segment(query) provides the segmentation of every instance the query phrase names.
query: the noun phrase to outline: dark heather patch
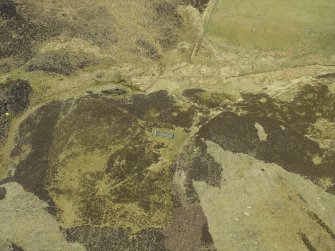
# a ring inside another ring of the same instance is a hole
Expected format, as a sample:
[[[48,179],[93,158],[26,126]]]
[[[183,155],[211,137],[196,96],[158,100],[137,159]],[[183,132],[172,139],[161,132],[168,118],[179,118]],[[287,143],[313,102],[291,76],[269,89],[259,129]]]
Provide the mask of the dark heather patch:
[[[6,188],[2,187],[0,187],[0,200],[1,200],[5,199],[6,195]]]
[[[18,14],[12,18],[4,21],[0,27],[0,59],[11,59],[10,64],[8,61],[0,62],[0,72],[5,72],[17,67],[21,66],[34,56],[36,52],[35,49],[35,45],[47,39],[48,38],[59,34],[59,29],[54,23],[42,22],[37,23],[30,20]]]
[[[288,111],[288,107],[282,102],[274,99],[267,94],[265,93],[259,93],[255,94],[251,93],[245,93],[247,94],[242,94],[243,99],[244,100],[236,105],[239,109],[247,111],[250,115],[257,116],[265,116],[280,119],[285,120],[286,116],[286,112]]]
[[[209,108],[221,107],[227,111],[217,116],[206,123],[209,117],[204,116],[199,126],[201,128],[195,139],[195,150],[198,150],[198,154],[191,153],[192,164],[193,168],[189,168],[190,179],[206,180],[210,184],[219,184],[220,175],[212,176],[205,172],[206,166],[215,167],[215,163],[206,156],[206,148],[200,138],[211,140],[220,145],[223,149],[238,153],[239,152],[249,154],[268,163],[275,163],[287,170],[307,177],[318,184],[322,178],[331,178],[334,182],[335,176],[333,169],[335,162],[335,152],[331,149],[321,149],[318,143],[309,138],[304,136],[313,129],[313,124],[320,118],[335,122],[335,98],[326,84],[319,83],[314,85],[307,84],[300,89],[291,101],[286,102],[275,99],[264,93],[254,94],[250,93],[242,94],[244,101],[233,104],[231,98],[225,94],[209,93],[201,89],[191,89],[183,91],[183,95],[200,107]],[[255,126],[256,122],[261,124],[267,134],[267,141],[261,141],[258,136],[258,132]],[[230,106],[235,107],[237,111],[247,115],[239,115],[228,111],[232,110]],[[312,161],[315,156],[321,158],[321,164],[317,165]],[[335,193],[335,185],[327,188],[326,192]],[[189,190],[189,196],[195,192],[190,184]],[[209,181],[207,177],[216,177],[215,182]]]
[[[89,65],[96,64],[98,62],[94,57],[84,53],[78,54],[73,53],[55,52],[40,54],[35,57],[30,61],[28,63],[26,69],[28,72],[33,71],[40,70],[45,72],[56,73],[65,75],[69,75],[75,72],[76,70],[81,69]]]
[[[201,239],[202,245],[205,249],[206,248],[213,246],[214,242],[212,237],[209,231],[208,223],[207,223],[203,225],[202,230],[202,235]]]
[[[11,250],[14,251],[23,251],[25,250],[14,243],[11,243]]]
[[[134,245],[134,250],[144,250],[160,251],[164,251],[164,241],[165,237],[160,230],[153,228],[147,228],[149,229],[145,229],[141,230],[139,234],[137,235],[133,245]]]
[[[96,149],[103,150],[108,148],[113,139],[114,143],[119,142],[125,142],[125,140],[132,140],[135,136],[139,137],[144,136],[144,129],[133,116],[115,106],[109,99],[94,94],[89,97],[85,97],[75,100],[69,100],[62,110],[66,119],[61,119],[61,128],[56,131],[61,130],[56,139],[57,143],[55,146],[55,157],[63,151],[71,137],[75,137],[77,144],[87,151],[92,151]],[[101,134],[96,132],[98,127],[102,131]],[[105,128],[104,125],[111,125]],[[109,134],[109,137],[104,136]]]
[[[206,92],[206,91],[202,89],[195,88],[193,89],[187,89],[183,91],[182,95],[186,97],[193,102],[204,107],[209,108],[227,108],[227,105],[231,103],[232,98],[230,95],[222,93],[212,92]]]
[[[290,102],[285,102],[277,100],[264,93],[254,94],[249,93],[241,95],[244,100],[236,105],[241,110],[247,111],[249,115],[258,116],[264,116],[269,117],[283,121],[288,124],[294,129],[302,134],[306,134],[311,126],[316,122],[318,118],[323,118],[333,122],[335,121],[335,98],[333,94],[329,89],[327,85],[323,84],[313,85],[305,84]]]
[[[201,13],[204,12],[210,0],[183,0],[184,3],[192,5],[194,8],[198,9]]]
[[[5,83],[0,85],[0,144],[3,143],[7,136],[8,131],[10,122],[11,121],[10,117],[18,115],[28,108],[33,90],[29,84],[27,80],[9,80]],[[10,116],[6,116],[6,112],[10,114]]]
[[[318,118],[322,118],[327,119],[333,123],[335,120],[335,97],[329,89],[327,85],[322,84],[313,86],[308,84],[303,86],[293,100],[289,105],[291,112],[291,118],[290,124],[297,126],[302,129],[309,128],[312,123],[315,123]]]
[[[307,203],[305,199],[302,197],[300,193],[297,194],[301,201],[304,201],[302,202]]]
[[[161,57],[161,56],[157,50],[157,48],[152,44],[148,41],[140,39],[139,38],[136,42],[137,48],[138,50],[133,51],[136,53],[136,52],[155,61],[159,60]]]
[[[151,251],[164,251],[164,236],[161,232],[161,230],[152,228],[145,229],[136,234],[132,233],[130,229],[119,228],[117,229],[106,227],[97,228],[88,226],[83,226],[64,230],[67,235],[67,240],[73,242],[80,242],[86,247],[88,251],[117,251],[121,250],[138,251],[146,250]]]
[[[334,233],[315,213],[311,211],[308,212],[308,213],[310,217],[311,218],[315,220],[327,233],[331,236],[334,241],[335,241],[335,235]]]
[[[213,246],[213,241],[211,236],[208,230],[208,225],[206,217],[204,214],[202,209],[198,203],[194,203],[186,206],[180,206],[175,207],[171,223],[164,231],[164,235],[166,236],[165,242],[165,246],[166,250],[215,250]]]
[[[54,204],[45,188],[44,184],[47,174],[49,166],[48,156],[53,140],[53,131],[61,109],[62,104],[59,102],[52,102],[37,110],[36,112],[22,123],[19,129],[19,134],[18,143],[11,153],[12,157],[18,156],[23,152],[23,148],[25,144],[31,145],[31,151],[29,155],[16,166],[16,170],[12,180],[22,185],[26,190],[35,194],[36,196],[45,201],[54,209]]]
[[[249,154],[260,160],[270,163],[275,163],[287,170],[307,177],[316,182],[321,178],[328,177],[335,179],[333,167],[335,156],[333,152],[326,151],[320,148],[316,142],[298,133],[288,125],[271,118],[265,117],[258,117],[247,115],[240,115],[230,112],[223,112],[215,117],[206,124],[202,126],[198,133],[198,137],[206,139],[214,142],[221,146],[224,150],[228,150],[237,153],[242,153]],[[255,126],[256,122],[260,123],[268,135],[266,141],[260,141]],[[313,162],[313,156],[326,156],[320,165],[316,166]],[[285,131],[280,127],[284,125]]]
[[[127,90],[126,90],[122,88],[112,88],[114,89],[110,89],[101,91],[102,94],[107,95],[111,95],[116,96],[125,95],[127,94]]]
[[[218,115],[211,120],[206,124],[200,128],[198,134],[200,138],[204,138],[212,141],[218,144],[225,150],[229,150],[235,152],[242,152],[246,153],[250,152],[255,149],[256,146],[259,142],[259,140],[256,128],[254,126],[254,122],[252,118],[248,116],[239,116],[231,112],[226,112]]]
[[[3,185],[7,183],[11,182],[10,177],[6,177],[6,178],[0,180],[0,185]]]
[[[164,26],[159,29],[158,40],[160,46],[164,49],[171,49],[177,44],[179,37],[177,28],[182,25],[182,16],[178,13],[176,5],[166,1],[162,1],[155,6],[156,14],[154,21],[155,25],[162,26],[162,23],[168,23],[168,25]]]
[[[326,191],[326,192],[330,193],[335,194],[335,184],[333,184],[333,185],[327,188]]]
[[[210,185],[214,187],[219,187],[221,182],[221,175],[222,169],[221,165],[216,162],[212,156],[207,153],[207,147],[205,143],[201,140],[197,140],[196,144],[196,148],[194,148],[195,152],[194,156],[191,161],[190,166],[192,167],[189,173],[191,179],[199,181],[205,181]]]
[[[158,39],[159,43],[162,47],[162,48],[167,49],[171,49],[177,44],[178,40],[178,34],[176,34],[176,30],[172,28],[165,28],[164,30],[163,28]]]
[[[89,8],[80,8],[75,16],[75,20],[70,20],[66,21],[63,25],[63,30],[68,33],[69,33],[69,37],[78,37],[92,44],[94,44],[102,48],[108,48],[111,44],[115,44],[118,40],[115,27],[116,21],[111,13],[107,9],[102,6]]]
[[[182,18],[180,14],[179,14],[177,10],[177,6],[167,1],[163,1],[165,0],[162,1],[156,5],[155,9],[157,13],[157,15],[161,18],[169,19],[170,22],[175,24],[176,26],[180,26],[182,23]]]
[[[188,98],[195,98],[199,93],[203,93],[207,91],[204,90],[199,88],[193,88],[191,89],[187,89],[182,92],[182,95]]]
[[[11,0],[0,0],[0,17],[2,17],[6,19],[14,17],[16,14],[16,8],[15,3]]]
[[[300,238],[303,242],[308,250],[311,251],[317,251],[313,246],[308,238],[305,234],[301,233],[299,233]]]
[[[193,119],[195,115],[195,107],[189,107],[185,110],[182,110],[180,106],[176,102],[173,96],[169,95],[168,91],[162,90],[147,94],[149,95],[139,94],[133,95],[129,103],[125,103],[124,100],[116,99],[110,99],[114,104],[126,110],[131,114],[144,121],[149,129],[156,127],[164,127],[173,128],[174,126],[178,126],[188,128],[192,126]]]
[[[200,138],[195,138],[188,144],[184,148],[182,153],[178,157],[175,169],[184,171],[186,174],[186,178],[184,182],[185,191],[185,195],[189,203],[199,203],[199,198],[197,194],[193,185],[193,180],[206,182],[209,185],[215,187],[220,187],[221,183],[221,178],[222,168],[220,164],[216,162],[212,156],[207,153],[207,148],[206,143],[199,139]],[[175,205],[181,205],[181,202],[177,195],[173,197]]]
[[[319,79],[325,79],[323,78],[330,79],[335,79],[335,73],[330,73],[326,74],[320,75],[315,78]]]
[[[17,80],[9,80],[4,84],[0,84],[0,116],[4,115],[7,112],[13,113],[13,115],[17,115],[25,110],[29,105],[30,101],[30,97],[33,91],[32,87],[29,85],[28,81],[19,79]]]

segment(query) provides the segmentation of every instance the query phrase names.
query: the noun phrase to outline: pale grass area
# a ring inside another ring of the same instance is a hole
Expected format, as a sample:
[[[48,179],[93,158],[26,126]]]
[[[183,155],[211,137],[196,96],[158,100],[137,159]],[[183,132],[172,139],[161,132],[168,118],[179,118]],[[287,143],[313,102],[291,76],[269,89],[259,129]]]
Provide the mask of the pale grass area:
[[[217,9],[212,18],[208,31],[210,38],[217,42],[226,41],[238,45],[264,50],[276,50],[291,53],[295,55],[300,55],[312,53],[323,53],[328,54],[334,52],[335,48],[331,41],[334,36],[335,19],[334,15],[335,7],[333,0],[325,0],[315,1],[311,0],[297,1],[293,2],[289,0],[270,0],[265,2],[261,0],[244,1],[224,0],[220,0]]]
[[[260,141],[266,141],[267,139],[268,134],[265,131],[262,125],[257,122],[256,121],[255,125],[254,125],[257,130],[258,136]]]
[[[306,234],[313,246],[318,250],[332,250],[334,243],[332,237],[309,216],[308,211],[314,212],[330,229],[335,230],[335,196],[325,192],[322,188],[305,179],[299,175],[289,173],[276,164],[268,164],[245,154],[235,154],[229,151],[224,151],[220,146],[208,141],[208,151],[223,168],[221,188],[213,188],[202,182],[192,182],[200,198],[201,204],[209,223],[209,230],[213,237],[215,245],[218,250],[242,250],[244,246],[251,250],[305,250],[305,247],[299,236],[299,232]]]
[[[47,250],[54,251],[58,250],[71,251],[82,251],[86,250],[84,246],[78,243],[68,243],[65,236],[60,230],[60,224],[56,219],[56,218],[49,214],[46,209],[48,206],[46,202],[40,200],[32,194],[27,192],[17,183],[8,183],[2,186],[6,188],[6,198],[0,202],[0,227],[0,243],[9,240],[13,241],[17,245],[28,251],[41,250]]]

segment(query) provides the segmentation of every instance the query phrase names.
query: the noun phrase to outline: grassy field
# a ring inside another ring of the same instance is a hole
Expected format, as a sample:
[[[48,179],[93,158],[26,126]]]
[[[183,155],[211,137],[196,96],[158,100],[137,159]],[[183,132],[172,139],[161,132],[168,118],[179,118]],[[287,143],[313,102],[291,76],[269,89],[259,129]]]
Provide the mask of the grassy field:
[[[274,50],[300,55],[311,54],[334,55],[335,49],[335,44],[332,42],[335,38],[335,5],[333,1],[329,0],[311,1],[313,0],[294,1],[284,0],[280,1],[276,0],[270,0],[265,2],[261,0],[244,1],[220,0],[216,9],[213,14],[207,33],[207,36],[218,46],[224,42],[239,46],[270,51]]]

